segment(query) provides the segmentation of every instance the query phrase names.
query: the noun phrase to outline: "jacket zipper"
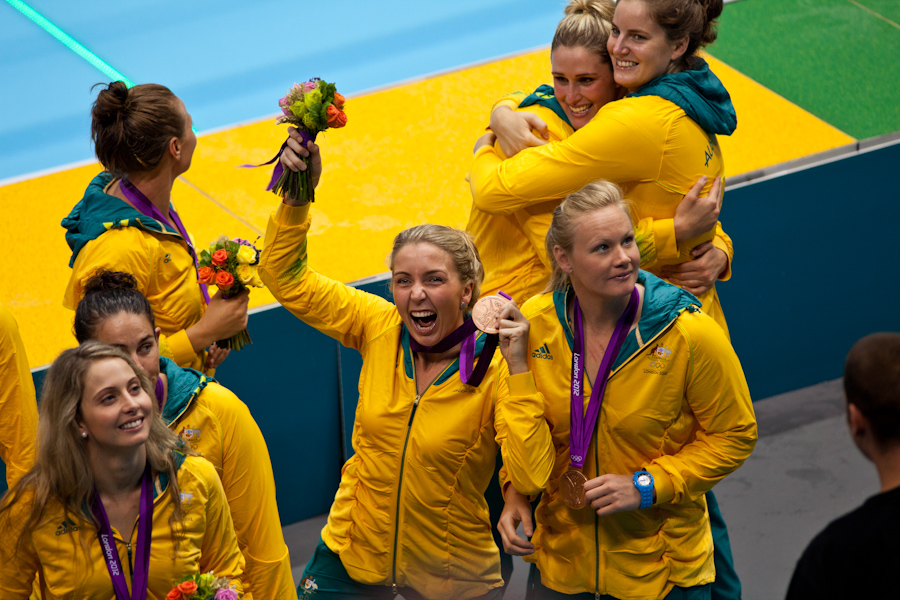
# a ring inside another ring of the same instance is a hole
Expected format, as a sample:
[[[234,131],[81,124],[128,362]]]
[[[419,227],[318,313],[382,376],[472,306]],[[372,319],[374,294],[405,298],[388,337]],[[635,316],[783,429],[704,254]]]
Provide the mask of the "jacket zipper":
[[[401,462],[398,480],[398,488],[395,515],[395,526],[394,544],[392,562],[392,592],[394,596],[399,595],[399,587],[396,581],[397,552],[399,533],[400,499],[401,498],[406,452],[411,431],[411,427],[418,406],[422,396],[447,369],[451,365],[448,365],[428,384],[421,394],[416,394],[408,422],[406,435],[401,458]],[[414,382],[417,388],[417,374],[415,368],[415,362],[413,359],[413,376]]]
[[[128,559],[130,576],[132,580],[134,575],[133,571],[132,556],[132,547],[130,541],[126,543],[127,555]]]

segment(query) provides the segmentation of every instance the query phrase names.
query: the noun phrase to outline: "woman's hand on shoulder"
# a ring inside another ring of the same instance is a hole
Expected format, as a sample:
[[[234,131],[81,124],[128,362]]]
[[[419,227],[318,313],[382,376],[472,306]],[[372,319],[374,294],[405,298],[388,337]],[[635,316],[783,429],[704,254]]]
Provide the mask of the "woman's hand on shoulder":
[[[215,344],[210,345],[207,351],[206,370],[212,370],[217,368],[227,358],[230,353],[230,348],[220,348],[216,342]]]
[[[688,193],[683,198],[677,207],[674,218],[674,225],[676,241],[678,244],[712,230],[719,218],[723,194],[723,186],[721,177],[716,177],[707,196],[700,197],[700,194],[707,181],[706,176],[701,176]]]
[[[505,553],[516,556],[524,556],[534,553],[534,545],[526,539],[519,536],[517,530],[521,522],[524,534],[530,538],[533,534],[531,507],[527,497],[521,494],[510,484],[504,494],[505,504],[497,525],[497,529],[501,536]]]
[[[535,114],[523,111],[515,111],[508,106],[500,105],[492,112],[489,127],[496,135],[501,149],[507,157],[512,157],[523,149],[546,144],[549,139],[549,130],[547,124]],[[537,137],[532,130],[537,130],[542,137]]]
[[[522,314],[514,300],[510,300],[501,310],[499,314],[499,346],[502,354],[507,363],[511,375],[528,372],[529,368],[527,360],[528,352],[528,340],[530,328],[530,323]]]
[[[607,474],[587,481],[584,485],[585,494],[588,501],[600,517],[620,512],[639,509],[641,501],[640,493],[634,484],[633,476]]]

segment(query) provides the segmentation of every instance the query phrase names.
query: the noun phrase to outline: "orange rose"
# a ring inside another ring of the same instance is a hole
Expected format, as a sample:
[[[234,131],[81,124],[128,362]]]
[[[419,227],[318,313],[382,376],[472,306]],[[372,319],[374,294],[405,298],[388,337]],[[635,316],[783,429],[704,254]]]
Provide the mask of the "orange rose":
[[[213,268],[209,267],[200,267],[198,270],[198,278],[200,283],[206,284],[210,284],[214,283],[215,279],[215,272]]]
[[[345,102],[345,98],[341,93],[335,92],[334,96],[333,105],[339,109],[343,106]]]
[[[166,596],[166,600],[180,600],[182,596],[180,591],[177,586],[171,590]]]
[[[187,598],[195,592],[198,588],[197,584],[193,581],[189,580],[181,583],[176,586],[176,589],[180,591],[183,597]]]
[[[231,288],[234,283],[234,278],[232,274],[223,270],[221,270],[216,273],[215,279],[215,283],[218,288],[224,291],[226,291]]]
[[[215,251],[212,255],[211,260],[212,264],[217,266],[221,266],[227,261],[228,255],[228,251],[224,248]]]
[[[338,128],[345,126],[347,122],[347,115],[333,104],[330,104],[326,110],[326,121],[329,127]]]

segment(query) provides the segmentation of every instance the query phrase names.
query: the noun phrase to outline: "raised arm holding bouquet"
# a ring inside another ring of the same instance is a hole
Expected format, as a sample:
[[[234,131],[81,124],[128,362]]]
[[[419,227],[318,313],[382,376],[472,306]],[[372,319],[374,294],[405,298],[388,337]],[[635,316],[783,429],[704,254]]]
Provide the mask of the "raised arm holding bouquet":
[[[276,119],[276,124],[288,123],[296,127],[301,137],[301,143],[305,148],[308,141],[315,141],[318,133],[329,128],[339,128],[346,125],[347,117],[343,109],[345,98],[337,92],[334,84],[325,82],[317,77],[301,84],[295,83],[278,103],[284,115]],[[276,163],[271,179],[266,189],[280,196],[301,199],[308,202],[314,201],[314,187],[311,182],[309,169],[300,170],[284,169],[279,160],[289,141],[285,141],[278,153],[273,159],[264,164]],[[300,158],[304,163],[308,164],[308,158]],[[248,167],[263,165],[242,165]]]

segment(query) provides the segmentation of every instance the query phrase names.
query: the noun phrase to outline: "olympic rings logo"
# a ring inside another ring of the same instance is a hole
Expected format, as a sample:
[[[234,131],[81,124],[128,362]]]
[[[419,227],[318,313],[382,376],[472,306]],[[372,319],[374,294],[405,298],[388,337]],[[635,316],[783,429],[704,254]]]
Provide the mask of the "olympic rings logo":
[[[582,456],[572,455],[570,453],[570,457],[571,461],[581,463],[579,462],[583,462],[584,458]]]

